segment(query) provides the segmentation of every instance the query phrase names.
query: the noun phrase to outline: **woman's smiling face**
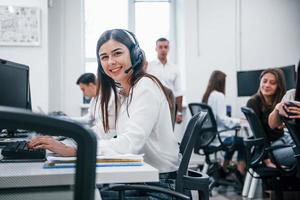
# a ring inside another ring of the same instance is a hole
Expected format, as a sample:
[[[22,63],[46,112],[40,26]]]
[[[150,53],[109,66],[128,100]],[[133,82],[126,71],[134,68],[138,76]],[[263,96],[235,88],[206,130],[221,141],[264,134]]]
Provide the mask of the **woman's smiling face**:
[[[99,57],[101,65],[102,66],[105,73],[114,80],[122,84],[127,82],[127,81],[129,77],[130,73],[125,73],[125,70],[132,66],[129,49],[123,44],[112,39],[110,39],[101,46],[98,53],[99,53]]]
[[[261,78],[260,85],[260,90],[263,96],[267,97],[271,97],[274,96],[277,88],[277,81],[275,76],[271,73],[267,73]]]

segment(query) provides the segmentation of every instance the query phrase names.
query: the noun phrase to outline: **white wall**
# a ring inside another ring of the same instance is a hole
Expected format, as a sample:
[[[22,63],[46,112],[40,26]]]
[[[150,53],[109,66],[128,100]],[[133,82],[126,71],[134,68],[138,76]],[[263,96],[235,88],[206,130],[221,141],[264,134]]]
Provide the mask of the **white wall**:
[[[49,75],[50,82],[49,87],[50,99],[49,110],[61,110],[72,116],[80,116],[80,107],[82,100],[82,93],[76,83],[77,78],[84,72],[84,25],[83,17],[84,13],[83,0],[52,0],[53,4],[49,9]]]
[[[48,15],[47,0],[0,0],[0,5],[26,6],[27,7],[37,7],[41,9],[41,46],[0,46],[0,56],[1,58],[28,65],[30,68],[30,80],[32,108],[36,110],[36,106],[40,106],[44,111],[47,111],[49,102],[48,101]]]
[[[177,28],[185,31],[185,38],[179,38],[179,43],[185,42],[185,52],[178,53],[178,55],[185,55],[186,58],[184,62],[186,71],[186,98],[187,102],[199,102],[207,85],[208,79],[212,71],[216,69],[224,71],[227,75],[226,89],[227,103],[233,106],[233,114],[241,117],[240,106],[244,106],[248,98],[237,98],[236,83],[236,71],[239,70],[263,68],[291,64],[295,64],[300,57],[300,12],[300,1],[296,0],[289,0],[285,1],[277,0],[268,0],[264,1],[256,0],[229,0],[225,1],[217,0],[192,0],[188,1],[178,0],[177,4],[185,3],[184,12],[181,16],[185,24]]]
[[[271,67],[284,66],[292,64],[297,64],[300,57],[300,0],[288,0],[284,1],[278,0],[264,0],[266,1],[252,0],[250,1],[244,0],[241,3],[241,58],[240,69],[244,70],[253,69],[259,69]],[[236,102],[236,108],[238,108],[245,105],[248,99],[247,97],[241,97]]]

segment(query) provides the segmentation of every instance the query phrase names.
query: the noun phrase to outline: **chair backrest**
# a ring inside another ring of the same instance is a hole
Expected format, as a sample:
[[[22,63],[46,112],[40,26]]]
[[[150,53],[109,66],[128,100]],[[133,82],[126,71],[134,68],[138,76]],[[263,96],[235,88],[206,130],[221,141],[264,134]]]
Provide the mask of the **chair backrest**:
[[[289,120],[286,118],[282,117],[282,121],[283,121],[291,136],[293,140],[295,145],[293,146],[293,150],[295,154],[294,156],[296,160],[297,164],[297,176],[300,177],[300,138],[299,131],[297,131],[296,125],[294,121],[293,120]]]
[[[182,158],[179,167],[177,174],[176,186],[179,181],[181,180],[183,176],[187,174],[188,165],[190,160],[191,155],[196,143],[198,137],[201,135],[203,126],[205,122],[207,117],[207,113],[205,112],[200,112],[196,114],[190,119],[190,120],[185,131],[182,141],[180,145],[180,153],[182,154]]]
[[[205,147],[213,141],[218,133],[216,120],[213,113],[211,108],[209,105],[201,103],[189,103],[188,106],[192,116],[200,112],[206,112],[207,114],[207,118],[202,128],[202,132],[198,139],[197,138],[197,143],[195,148],[195,152],[196,152],[200,151],[198,150]]]
[[[54,135],[70,137],[76,141],[78,146],[77,149],[77,158],[76,165],[75,184],[74,199],[77,200],[85,199],[89,200],[93,200],[95,196],[95,178],[96,156],[96,152],[97,144],[96,137],[94,133],[86,129],[82,126],[78,124],[68,121],[30,112],[26,110],[6,107],[0,106],[0,129],[21,129],[34,131],[45,134],[50,135]]]
[[[262,125],[260,120],[253,110],[254,109],[252,109],[248,107],[242,107],[241,110],[244,114],[246,118],[249,123],[251,129],[254,137],[257,138],[263,138],[267,141],[269,141],[266,133]]]
[[[296,146],[300,149],[300,138],[299,131],[297,131],[296,124],[294,121],[295,120],[290,120],[286,118],[282,117],[282,121],[283,121],[291,136]]]
[[[253,110],[254,109],[252,109],[248,107],[241,107],[241,110],[244,114],[250,126],[250,128],[253,134],[253,137],[257,139],[261,139],[261,138],[265,141],[263,145],[255,146],[256,147],[252,149],[251,156],[249,151],[246,156],[247,165],[252,165],[255,163],[256,166],[259,160],[266,154],[265,149],[265,148],[270,146],[270,144],[266,134],[259,119]]]
[[[287,175],[288,174],[292,174],[295,172],[296,166],[294,165],[284,169],[280,163],[280,160],[277,160],[276,156],[274,155],[272,150],[266,152],[266,149],[270,147],[272,145],[271,144],[268,139],[267,135],[259,119],[255,113],[252,108],[246,107],[242,107],[241,109],[248,121],[254,137],[258,139],[259,138],[263,138],[265,142],[262,144],[264,145],[259,148],[255,148],[253,154],[252,152],[252,156],[251,160],[256,160],[256,159],[261,157],[261,155],[268,153],[269,157],[274,164],[275,164],[277,169],[278,169],[283,173]],[[247,158],[247,163],[249,160],[249,158]]]

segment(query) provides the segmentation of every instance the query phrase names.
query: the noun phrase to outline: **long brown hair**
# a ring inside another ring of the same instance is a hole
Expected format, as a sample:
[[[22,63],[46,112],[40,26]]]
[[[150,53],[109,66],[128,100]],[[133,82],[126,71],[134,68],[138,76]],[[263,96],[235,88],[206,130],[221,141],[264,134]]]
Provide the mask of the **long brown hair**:
[[[273,103],[270,105],[268,105],[265,99],[265,98],[261,92],[261,88],[258,89],[257,94],[260,98],[263,105],[263,109],[269,108],[274,109],[277,103],[279,103],[286,92],[286,83],[284,74],[282,70],[280,69],[272,68],[270,68],[263,71],[260,76],[260,82],[264,75],[269,73],[275,76],[277,87],[275,92],[273,96],[271,102]]]
[[[218,70],[214,70],[216,71],[213,71],[210,77],[208,85],[202,99],[203,104],[208,102],[209,95],[210,97],[211,92],[215,90],[220,92],[224,94],[225,96],[225,90],[226,74],[223,72]]]

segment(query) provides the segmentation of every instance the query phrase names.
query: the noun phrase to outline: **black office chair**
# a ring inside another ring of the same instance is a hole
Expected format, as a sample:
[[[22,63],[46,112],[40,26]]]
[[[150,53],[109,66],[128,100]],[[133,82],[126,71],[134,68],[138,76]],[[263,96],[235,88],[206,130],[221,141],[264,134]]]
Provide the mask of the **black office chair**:
[[[217,123],[211,108],[209,105],[201,103],[189,103],[188,106],[192,116],[200,112],[208,112],[208,117],[203,127],[201,135],[198,139],[195,146],[194,153],[205,156],[205,163],[202,172],[206,173],[214,179],[214,183],[213,186],[224,185],[230,185],[234,187],[239,190],[242,186],[238,182],[229,180],[223,178],[222,179],[218,169],[220,168],[219,164],[217,161],[217,153],[223,151],[233,151],[235,141],[233,141],[233,145],[227,145],[223,143],[225,138],[221,134],[229,131],[235,131],[235,137],[240,129],[240,126],[236,126],[232,128],[227,128],[222,130],[218,130]],[[212,162],[210,155],[215,155],[215,159]]]
[[[94,133],[86,129],[78,124],[44,115],[38,114],[33,113],[26,110],[6,107],[0,106],[0,129],[21,129],[33,131],[49,135],[59,135],[68,137],[72,138],[76,141],[78,146],[77,151],[76,172],[75,176],[74,197],[75,200],[83,200],[81,199],[93,200],[95,196],[95,176],[96,158],[96,154],[97,142]]]
[[[175,184],[175,192],[169,189],[166,189],[155,186],[149,185],[111,185],[108,189],[112,190],[119,191],[119,195],[120,199],[123,199],[125,195],[124,191],[129,190],[140,190],[156,192],[161,192],[172,196],[179,199],[189,199],[190,191],[193,190],[197,190],[199,195],[199,199],[209,200],[209,178],[207,175],[197,171],[188,170],[188,166],[192,152],[198,137],[202,134],[202,128],[207,118],[207,113],[201,112],[192,117],[192,118],[189,122],[185,132],[184,136],[180,145],[180,152],[182,156],[181,162],[178,169]]]
[[[295,144],[293,147],[293,150],[295,154],[294,156],[296,160],[297,164],[297,176],[300,177],[300,137],[299,130],[297,131],[296,125],[294,120],[289,120],[288,118],[282,117],[282,121],[283,121],[291,136]]]
[[[296,166],[284,167],[279,162],[273,152],[281,149],[288,148],[292,147],[290,145],[286,144],[271,145],[259,119],[255,113],[251,108],[246,107],[242,107],[241,109],[247,119],[253,134],[253,137],[245,140],[246,152],[246,156],[247,170],[251,169],[259,175],[254,178],[261,178],[266,189],[274,191],[278,199],[283,198],[283,194],[282,191],[289,190],[290,185],[284,182],[292,179],[296,172]],[[262,160],[269,158],[276,166],[276,168],[267,167]]]

